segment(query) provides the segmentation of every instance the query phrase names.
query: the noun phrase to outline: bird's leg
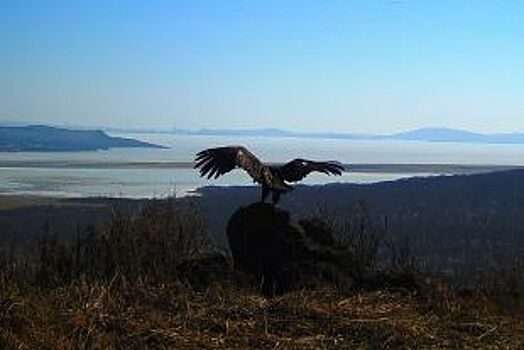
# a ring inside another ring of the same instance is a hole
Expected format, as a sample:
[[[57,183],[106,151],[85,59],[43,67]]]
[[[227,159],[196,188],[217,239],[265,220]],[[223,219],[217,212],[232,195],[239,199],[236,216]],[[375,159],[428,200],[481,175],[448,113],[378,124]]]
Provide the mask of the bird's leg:
[[[265,201],[265,200],[269,194],[270,190],[268,187],[264,186],[262,186],[262,190],[261,203],[264,203]]]
[[[273,205],[276,205],[278,202],[280,198],[282,192],[280,191],[273,191],[272,197]]]

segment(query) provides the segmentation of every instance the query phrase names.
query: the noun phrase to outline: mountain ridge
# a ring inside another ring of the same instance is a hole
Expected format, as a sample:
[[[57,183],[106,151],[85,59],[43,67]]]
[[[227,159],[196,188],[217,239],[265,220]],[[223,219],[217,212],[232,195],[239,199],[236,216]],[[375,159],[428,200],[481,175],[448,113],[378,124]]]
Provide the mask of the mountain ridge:
[[[28,125],[26,126],[0,126],[0,151],[7,151],[11,152],[22,151],[36,151],[40,152],[53,151],[79,151],[104,150],[115,147],[134,147],[165,148],[162,146],[129,138],[115,137],[107,135],[105,131],[101,130],[75,130],[43,125]]]
[[[193,136],[239,136],[296,137],[338,139],[371,140],[398,140],[413,141],[446,142],[481,143],[502,144],[524,144],[524,133],[479,133],[466,130],[440,127],[426,127],[407,131],[389,134],[364,134],[345,132],[328,131],[324,132],[309,132],[297,131],[275,128],[223,129],[212,129],[208,128],[196,129],[181,129],[177,128],[165,129],[119,129],[111,128],[106,130],[111,131],[133,133],[139,134],[144,133],[175,134]]]
[[[524,132],[504,133],[483,133],[460,129],[441,127],[426,127],[405,131],[387,134],[368,134],[333,131],[323,131],[319,132],[307,131],[297,131],[270,127],[264,128],[202,128],[198,129],[180,128],[131,128],[97,127],[97,131],[125,134],[166,134],[196,136],[228,136],[251,137],[255,136],[272,137],[296,137],[334,139],[371,140],[394,140],[440,142],[478,143],[487,144],[524,144]],[[7,127],[21,128],[26,127],[43,127],[81,131],[94,131],[86,126],[78,126],[73,129],[69,127],[38,125],[30,125],[22,123],[14,123],[0,122],[0,129]]]

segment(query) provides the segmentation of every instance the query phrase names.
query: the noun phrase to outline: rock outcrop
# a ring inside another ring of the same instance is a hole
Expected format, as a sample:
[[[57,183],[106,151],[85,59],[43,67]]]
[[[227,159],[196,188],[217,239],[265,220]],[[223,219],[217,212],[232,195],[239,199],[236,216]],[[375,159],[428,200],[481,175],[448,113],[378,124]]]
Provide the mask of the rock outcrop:
[[[296,223],[291,220],[288,212],[265,203],[256,203],[244,208],[238,209],[230,219],[227,229],[227,235],[234,262],[235,268],[258,278],[262,291],[266,294],[276,294],[300,287],[327,281],[349,286],[351,282],[352,256],[347,250],[336,245],[328,228],[323,221],[318,219],[304,220]]]

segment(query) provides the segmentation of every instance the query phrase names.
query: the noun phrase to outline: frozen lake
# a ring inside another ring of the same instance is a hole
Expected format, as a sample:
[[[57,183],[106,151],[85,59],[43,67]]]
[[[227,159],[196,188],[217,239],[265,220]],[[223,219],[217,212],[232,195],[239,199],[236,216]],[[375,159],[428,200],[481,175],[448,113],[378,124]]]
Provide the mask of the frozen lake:
[[[195,136],[158,134],[120,135],[169,146],[169,149],[129,148],[90,152],[38,152],[0,153],[0,194],[13,194],[73,197],[82,196],[149,197],[160,197],[172,194],[183,195],[196,188],[205,185],[248,185],[252,183],[246,172],[237,170],[217,180],[201,179],[191,165],[195,153],[205,148],[241,144],[253,151],[261,160],[271,162],[284,162],[298,157],[322,160],[336,160],[346,164],[417,164],[428,165],[427,169],[397,170],[382,166],[369,171],[356,168],[340,177],[329,177],[322,174],[312,174],[302,183],[315,184],[334,182],[368,183],[414,176],[429,176],[447,172],[429,168],[430,164],[441,164],[507,166],[524,165],[524,145],[514,145],[447,143],[408,141],[382,141],[300,138]]]

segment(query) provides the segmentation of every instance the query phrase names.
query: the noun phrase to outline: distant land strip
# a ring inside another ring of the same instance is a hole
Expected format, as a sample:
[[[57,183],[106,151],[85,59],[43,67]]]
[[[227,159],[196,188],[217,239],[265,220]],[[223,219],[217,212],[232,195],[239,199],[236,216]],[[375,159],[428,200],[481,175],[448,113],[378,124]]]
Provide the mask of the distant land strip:
[[[159,130],[151,129],[147,130],[125,129],[104,129],[109,132],[140,134],[167,134],[191,136],[231,136],[250,137],[254,136],[275,137],[290,137],[307,138],[330,139],[365,140],[378,141],[414,141],[437,142],[468,143],[491,144],[524,144],[524,133],[515,132],[513,133],[487,133],[487,134],[458,129],[429,127],[427,128],[421,128],[409,131],[391,134],[360,134],[345,132],[304,132],[278,129],[276,128],[254,129],[202,129],[198,130],[178,129],[169,129]]]
[[[520,169],[524,169],[524,165],[475,165],[453,164],[442,164],[404,163],[400,164],[390,163],[383,163],[367,164],[363,163],[351,164],[344,164],[346,172],[361,173],[409,173],[448,174],[469,174]],[[189,169],[193,168],[194,162],[172,161],[146,161],[124,162],[93,162],[71,161],[13,161],[5,160],[0,162],[0,168],[58,168],[81,169]]]
[[[26,151],[39,152],[60,152],[85,151],[106,150],[112,148],[132,147],[149,148],[167,148],[163,146],[128,138],[110,136],[102,130],[74,130],[41,125],[32,125],[20,127],[0,126],[0,152],[22,152]]]

